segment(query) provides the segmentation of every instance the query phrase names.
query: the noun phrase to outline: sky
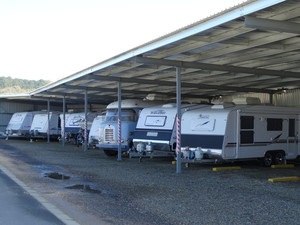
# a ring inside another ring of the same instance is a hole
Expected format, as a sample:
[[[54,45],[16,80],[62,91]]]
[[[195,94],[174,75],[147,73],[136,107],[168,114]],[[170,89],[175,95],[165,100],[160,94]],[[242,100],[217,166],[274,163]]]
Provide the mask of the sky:
[[[195,22],[242,2],[246,0],[115,0],[0,0],[0,76],[34,80],[45,79],[43,80],[57,81],[107,59]]]

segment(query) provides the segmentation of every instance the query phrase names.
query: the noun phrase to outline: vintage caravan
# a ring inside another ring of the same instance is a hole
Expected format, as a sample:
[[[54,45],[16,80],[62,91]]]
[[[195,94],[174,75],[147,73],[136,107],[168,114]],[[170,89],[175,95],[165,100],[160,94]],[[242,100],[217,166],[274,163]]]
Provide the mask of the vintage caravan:
[[[100,124],[104,121],[105,117],[105,115],[98,115],[98,116],[94,118],[93,122],[90,129],[88,141],[90,147],[91,146],[96,147],[97,144],[99,144],[100,134]]]
[[[148,149],[148,151],[157,150],[171,151],[175,151],[176,147],[176,126],[177,108],[175,103],[169,103],[171,104],[166,104],[156,107],[152,107],[143,109],[139,117],[137,125],[134,133],[133,142],[135,149],[139,152]],[[181,108],[181,112],[183,113],[193,109],[207,107],[207,105],[184,104]]]
[[[184,113],[182,117],[181,130],[181,143],[182,151],[201,151],[204,158],[217,159],[232,161],[239,160],[259,159],[264,165],[269,166],[272,164],[284,164],[287,159],[296,159],[300,152],[298,143],[299,139],[299,119],[300,109],[283,107],[278,107],[267,105],[257,105],[247,104],[248,100],[244,102],[239,100],[234,104],[226,104],[214,105],[208,108],[198,109]]]
[[[16,114],[15,112],[10,120],[8,125],[6,129],[6,133],[7,137],[28,137],[29,139],[30,133],[30,129],[34,115],[40,112],[17,112]]]
[[[147,101],[131,99],[126,100],[122,100],[121,103],[121,147],[122,151],[128,151],[133,145],[132,141],[133,135],[139,115],[142,109],[146,107],[149,107],[160,104],[155,101]],[[104,121],[100,123],[99,132],[100,135],[99,140],[99,144],[96,144],[96,147],[103,149],[106,155],[113,156],[117,155],[118,145],[118,102],[114,102],[109,104],[106,108],[107,109]]]
[[[84,130],[85,122],[84,124],[85,118],[85,113],[83,112],[79,113],[70,113],[66,114],[65,119],[66,120],[65,125],[65,136],[67,141],[72,143],[74,144],[78,144],[78,139],[80,139],[79,142],[82,141],[82,130]],[[87,130],[89,131],[91,127],[93,120],[97,115],[97,113],[93,113],[89,112],[87,114]],[[62,119],[62,114],[61,117]]]
[[[47,138],[48,132],[49,130],[49,134],[51,138],[57,138],[60,136],[61,132],[61,125],[60,116],[59,118],[60,113],[58,112],[50,112],[48,117],[48,112],[45,112],[41,113],[35,114],[31,125],[30,132],[30,137],[33,138]]]

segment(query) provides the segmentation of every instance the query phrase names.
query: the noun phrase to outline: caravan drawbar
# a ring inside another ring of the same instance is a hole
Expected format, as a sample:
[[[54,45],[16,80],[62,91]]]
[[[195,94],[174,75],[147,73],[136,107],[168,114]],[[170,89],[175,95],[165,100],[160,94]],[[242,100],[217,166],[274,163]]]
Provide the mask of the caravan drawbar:
[[[296,159],[300,153],[298,141],[299,141],[299,121],[300,109],[289,107],[278,107],[267,105],[229,104],[224,103],[186,112],[182,115],[181,130],[181,147],[183,154],[186,151],[202,151],[203,158],[212,159],[218,159],[228,161],[256,159],[260,159],[264,165],[269,166],[272,164],[284,164],[286,159]]]

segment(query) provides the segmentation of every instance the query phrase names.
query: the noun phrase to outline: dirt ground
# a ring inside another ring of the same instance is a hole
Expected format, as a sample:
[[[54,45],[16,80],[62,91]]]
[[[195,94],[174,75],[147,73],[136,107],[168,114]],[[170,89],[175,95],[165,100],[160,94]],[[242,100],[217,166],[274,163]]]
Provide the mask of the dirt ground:
[[[0,164],[6,167],[25,183],[82,225],[110,224],[139,224],[143,225],[192,224],[299,224],[300,198],[300,181],[294,181],[274,183],[268,181],[268,178],[291,176],[300,176],[300,167],[296,164],[295,168],[275,169],[262,167],[256,162],[237,163],[232,165],[194,164],[187,168],[183,166],[181,174],[176,174],[176,165],[172,164],[173,158],[165,158],[143,159],[140,164],[138,159],[125,157],[120,161],[113,157],[109,157],[96,148],[84,152],[82,148],[67,144],[64,148],[61,143],[32,142],[21,140],[2,140],[0,142]],[[230,170],[214,172],[212,168],[218,166],[240,166],[241,170]]]

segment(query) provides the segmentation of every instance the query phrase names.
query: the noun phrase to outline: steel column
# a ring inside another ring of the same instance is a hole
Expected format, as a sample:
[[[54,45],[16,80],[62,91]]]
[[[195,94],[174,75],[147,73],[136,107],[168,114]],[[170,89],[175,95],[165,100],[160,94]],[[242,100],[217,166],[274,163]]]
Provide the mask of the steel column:
[[[47,100],[47,108],[48,122],[47,137],[47,143],[50,143],[50,100]]]
[[[269,94],[269,100],[270,104],[273,104],[273,100],[274,94]]]
[[[62,126],[61,129],[62,145],[65,146],[65,127],[66,121],[65,122],[66,117],[65,119],[66,104],[65,96],[63,96],[63,117],[61,122]]]
[[[122,91],[121,88],[121,82],[118,82],[118,159],[117,159],[118,161],[122,160],[121,145],[121,100],[122,102],[121,95],[122,94],[121,91]]]
[[[181,166],[182,162],[181,157],[181,69],[180,67],[176,67],[176,99],[177,109],[176,128],[176,132],[177,136],[176,143],[176,149],[177,161],[176,172],[177,174],[181,173]]]
[[[87,122],[88,106],[88,95],[87,90],[85,90],[84,97],[84,111],[85,115],[84,120],[84,138],[83,136],[84,141],[83,146],[84,144],[84,151],[87,151],[88,150],[87,129]]]

